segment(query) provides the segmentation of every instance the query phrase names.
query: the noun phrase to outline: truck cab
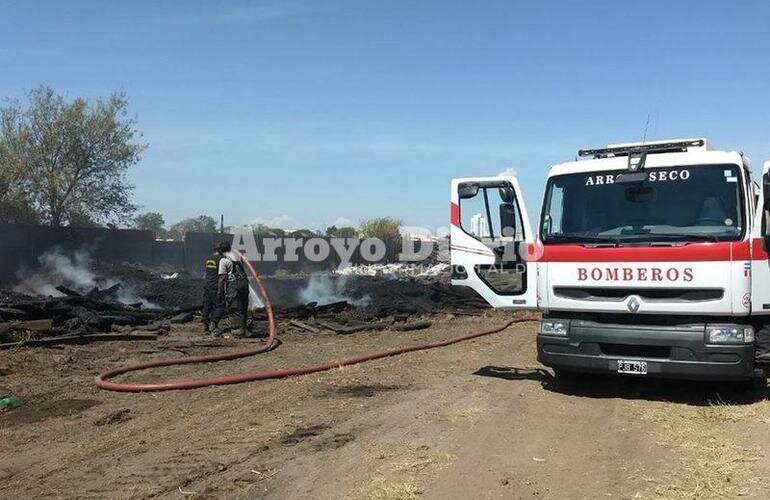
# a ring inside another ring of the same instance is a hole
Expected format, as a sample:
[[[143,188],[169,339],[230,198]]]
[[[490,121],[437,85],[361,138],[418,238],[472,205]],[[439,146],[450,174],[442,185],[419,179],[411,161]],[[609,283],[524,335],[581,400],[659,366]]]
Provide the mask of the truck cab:
[[[538,309],[543,312],[537,335],[538,360],[558,373],[588,372],[710,380],[748,380],[755,376],[755,333],[764,328],[770,309],[770,271],[765,234],[767,228],[764,205],[768,183],[763,181],[763,190],[752,181],[749,161],[740,152],[712,150],[705,138],[609,145],[605,148],[579,151],[576,160],[552,166],[548,172],[541,214],[537,227],[530,225],[522,192],[515,176],[467,178],[452,180],[450,245],[453,285],[471,287],[494,307],[514,309]],[[763,179],[767,178],[768,164],[764,164]]]

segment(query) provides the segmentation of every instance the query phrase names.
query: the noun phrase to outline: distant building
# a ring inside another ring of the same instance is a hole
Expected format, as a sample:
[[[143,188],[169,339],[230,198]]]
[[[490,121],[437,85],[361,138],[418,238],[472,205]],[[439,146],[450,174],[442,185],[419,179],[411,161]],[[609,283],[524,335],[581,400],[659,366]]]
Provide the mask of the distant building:
[[[484,237],[489,236],[488,222],[486,218],[480,214],[474,214],[471,218],[471,233],[478,237]]]

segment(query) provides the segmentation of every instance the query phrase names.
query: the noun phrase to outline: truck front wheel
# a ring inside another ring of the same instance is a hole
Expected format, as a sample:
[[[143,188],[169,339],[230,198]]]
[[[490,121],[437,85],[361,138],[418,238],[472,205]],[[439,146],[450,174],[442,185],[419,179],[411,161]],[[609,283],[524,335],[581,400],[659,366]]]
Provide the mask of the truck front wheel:
[[[748,380],[738,383],[740,389],[755,396],[759,399],[764,399],[767,391],[767,369],[764,370],[757,368],[753,376]]]
[[[574,383],[586,378],[587,374],[579,372],[558,368],[553,368],[555,378],[558,382],[565,383]]]
[[[756,331],[754,344],[755,348],[755,363],[761,366],[770,366],[770,325],[765,325]]]

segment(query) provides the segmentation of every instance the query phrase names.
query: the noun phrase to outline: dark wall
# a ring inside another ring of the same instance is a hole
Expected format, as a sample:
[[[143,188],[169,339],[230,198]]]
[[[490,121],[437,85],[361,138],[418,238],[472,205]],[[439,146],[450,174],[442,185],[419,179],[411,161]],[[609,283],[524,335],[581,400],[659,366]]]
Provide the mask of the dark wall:
[[[154,241],[152,248],[153,255],[152,259],[153,265],[166,265],[177,269],[181,269],[185,268],[185,243],[182,241]]]
[[[271,275],[280,270],[290,272],[314,272],[334,269],[339,266],[341,260],[334,249],[330,250],[328,257],[322,261],[315,261],[308,258],[300,247],[296,252],[296,256],[292,255],[287,259],[287,247],[286,240],[299,240],[304,247],[305,240],[286,237],[283,244],[275,249],[276,260],[262,260],[261,256],[265,255],[265,238],[257,237],[255,242],[259,255],[256,259],[250,258],[257,272],[263,275]],[[214,245],[224,238],[232,241],[233,235],[228,234],[194,233],[186,233],[184,244],[186,254],[185,259],[186,269],[192,272],[202,272],[203,263],[207,256],[213,252]],[[393,261],[400,249],[389,249],[382,261]],[[368,263],[361,256],[358,248],[351,258],[353,264]],[[318,238],[324,240],[328,243],[331,238]]]
[[[117,230],[98,228],[76,228],[64,227],[58,228],[17,224],[0,224],[0,280],[7,281],[15,278],[16,271],[24,267],[32,269],[38,266],[40,256],[55,247],[61,248],[64,252],[79,250],[87,251],[96,262],[109,262],[124,261],[150,265],[155,263],[153,257],[154,235],[151,231],[128,230]]]
[[[192,272],[199,273],[203,273],[203,267],[206,257],[212,253],[215,243],[221,240],[224,235],[215,233],[186,233],[184,238],[185,260],[185,268]],[[230,239],[232,235],[225,235]]]
[[[6,281],[14,278],[17,270],[23,267],[32,267],[36,261],[33,250],[30,226],[16,225],[0,224],[0,280]]]
[[[224,238],[231,239],[233,235],[213,233],[186,233],[184,241],[156,241],[153,233],[149,231],[118,229],[53,227],[16,224],[0,224],[0,281],[6,282],[14,280],[18,270],[22,268],[35,269],[39,264],[39,257],[56,246],[65,251],[86,250],[96,262],[131,262],[149,266],[164,265],[196,273],[202,273],[204,260],[212,252],[215,243]],[[252,260],[258,272],[265,275],[272,275],[278,270],[293,272],[309,272],[335,269],[339,264],[340,260],[335,251],[331,250],[327,259],[321,262],[315,262],[307,258],[300,248],[297,252],[297,260],[286,260],[284,245],[276,250],[277,261]],[[260,255],[264,255],[264,240],[258,237],[256,244]],[[364,263],[360,253],[356,251],[352,258],[353,263]],[[390,260],[398,249],[388,249],[388,257],[382,260]]]

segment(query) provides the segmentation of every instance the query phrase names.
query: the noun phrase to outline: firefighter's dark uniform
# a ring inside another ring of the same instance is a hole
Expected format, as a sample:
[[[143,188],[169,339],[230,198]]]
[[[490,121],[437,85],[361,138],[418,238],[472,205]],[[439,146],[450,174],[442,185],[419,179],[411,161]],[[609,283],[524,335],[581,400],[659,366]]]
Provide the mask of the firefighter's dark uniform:
[[[229,280],[227,286],[227,298],[231,308],[235,310],[237,327],[240,328],[242,336],[248,336],[248,329],[249,282],[243,264],[239,261],[233,262],[232,274],[233,280]]]
[[[218,285],[219,277],[218,273],[220,260],[224,257],[221,253],[216,252],[207,257],[205,261],[205,280],[203,294],[203,303],[202,318],[205,331],[209,331],[211,322],[216,328],[224,313],[224,300],[218,294]]]

